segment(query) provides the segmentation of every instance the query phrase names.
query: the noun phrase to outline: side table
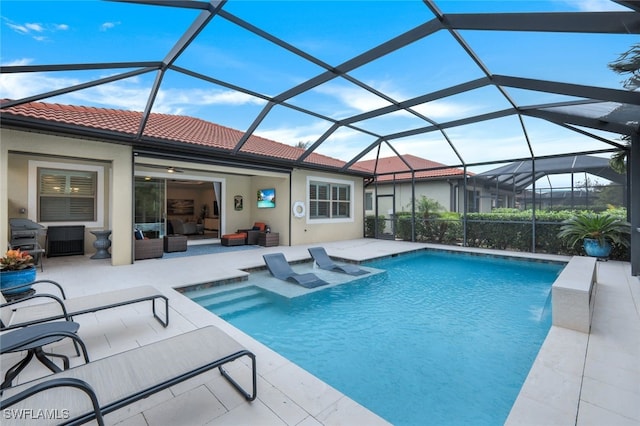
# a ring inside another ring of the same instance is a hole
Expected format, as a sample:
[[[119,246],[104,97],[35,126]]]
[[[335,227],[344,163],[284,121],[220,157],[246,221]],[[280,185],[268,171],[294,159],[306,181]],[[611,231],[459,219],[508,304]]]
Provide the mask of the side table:
[[[27,366],[34,356],[44,365],[50,370],[55,373],[63,371],[47,357],[60,357],[63,361],[63,367],[65,370],[69,368],[69,360],[67,356],[61,354],[45,353],[42,347],[59,341],[65,338],[71,338],[79,355],[78,346],[80,346],[82,350],[85,362],[90,362],[85,345],[76,333],[80,324],[69,321],[57,321],[55,322],[37,324],[11,331],[3,334],[0,343],[0,354],[27,351],[26,357],[7,370],[5,377],[0,389],[4,389],[11,386],[13,379]]]
[[[258,236],[258,243],[260,246],[269,247],[278,246],[279,244],[279,233],[267,233],[261,232]]]
[[[93,244],[97,251],[90,259],[102,259],[111,258],[111,255],[108,251],[111,245],[111,241],[109,237],[112,231],[110,230],[94,230],[89,232],[96,236],[96,239]]]
[[[164,252],[168,253],[172,252],[187,251],[187,236],[178,234],[169,234],[171,235],[166,235],[162,238],[164,239],[163,244]]]

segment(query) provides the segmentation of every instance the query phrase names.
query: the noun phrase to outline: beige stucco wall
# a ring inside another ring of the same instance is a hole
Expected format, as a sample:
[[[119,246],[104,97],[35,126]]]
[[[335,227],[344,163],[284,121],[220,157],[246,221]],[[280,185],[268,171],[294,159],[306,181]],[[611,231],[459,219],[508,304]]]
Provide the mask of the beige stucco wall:
[[[132,153],[129,147],[92,141],[1,128],[0,133],[0,159],[2,166],[0,190],[0,201],[4,205],[0,212],[0,239],[8,241],[10,237],[8,227],[8,217],[25,217],[37,222],[36,196],[30,189],[30,183],[36,179],[35,168],[30,167],[30,162],[50,163],[64,169],[82,165],[101,169],[103,179],[98,195],[102,197],[99,202],[102,207],[97,221],[85,224],[85,252],[90,253],[95,250],[92,245],[95,238],[89,231],[97,229],[112,229],[112,265],[130,264],[132,244],[131,232],[132,226],[132,184],[131,163]],[[20,207],[27,208],[25,214],[20,214]],[[110,188],[119,188],[112,192]]]
[[[291,198],[288,204],[288,209],[291,213],[293,203],[297,201],[303,201],[308,208],[309,203],[307,191],[307,182],[310,177],[321,181],[334,180],[343,183],[349,183],[353,185],[352,200],[352,217],[347,220],[339,221],[334,220],[328,221],[316,221],[309,219],[309,212],[306,211],[305,217],[299,218],[291,216],[291,245],[323,243],[322,242],[359,238],[363,238],[363,227],[364,218],[363,213],[363,179],[338,174],[326,173],[298,169],[293,171],[292,178]]]
[[[25,217],[37,222],[37,199],[35,182],[37,167],[44,163],[60,168],[87,167],[100,170],[103,179],[98,192],[100,198],[98,219],[92,223],[86,223],[85,252],[88,256],[95,251],[93,244],[95,238],[89,231],[99,229],[108,229],[112,231],[111,261],[113,265],[123,265],[132,263],[133,237],[133,177],[149,175],[159,178],[202,179],[221,183],[219,206],[223,216],[220,225],[220,235],[251,227],[256,222],[266,222],[273,232],[280,233],[280,245],[310,244],[363,237],[363,182],[361,178],[317,171],[295,170],[291,172],[262,171],[215,165],[199,164],[138,156],[128,146],[1,128],[0,137],[0,238],[9,241],[8,218],[13,217]],[[318,180],[345,183],[352,187],[350,218],[334,220],[311,220],[308,216],[297,218],[292,216],[292,206],[295,201],[302,201],[308,206],[308,182],[310,178]],[[260,210],[257,205],[257,190],[266,188],[276,188],[276,208]],[[166,173],[167,166],[185,168],[185,172],[177,176]],[[237,195],[243,197],[243,210],[234,210],[234,199]],[[24,214],[19,213],[22,207],[27,208]]]
[[[451,197],[451,185],[446,181],[438,181],[434,180],[427,182],[417,182],[415,188],[415,196],[418,200],[423,195],[440,203],[446,211],[450,211]],[[410,212],[413,195],[411,183],[400,183],[395,185],[395,206],[396,212]],[[394,188],[392,184],[386,185],[378,185],[378,194],[393,194]],[[375,191],[372,187],[366,190],[372,192],[374,198],[373,207],[375,210]],[[374,210],[366,210],[368,215],[374,214]],[[384,211],[379,213],[386,216],[388,212]]]
[[[363,214],[362,179],[331,173],[323,173],[305,170],[294,170],[291,174],[244,169],[237,169],[214,165],[194,164],[174,161],[154,160],[156,164],[189,169],[174,178],[185,179],[214,179],[222,182],[222,198],[220,207],[222,212],[221,233],[233,233],[237,230],[251,228],[255,222],[263,222],[269,225],[272,232],[279,234],[280,245],[308,244],[363,237]],[[313,176],[321,180],[335,180],[353,185],[353,217],[346,221],[314,222],[306,218],[296,218],[291,215],[293,201],[303,201],[308,206],[307,191],[307,176]],[[259,189],[274,188],[276,192],[276,208],[258,209],[257,204],[257,193]],[[234,210],[234,199],[237,195],[243,198],[243,210]],[[172,176],[155,169],[154,176],[168,178]],[[147,159],[136,158],[137,163],[147,163]],[[136,167],[137,174],[142,175],[143,167]]]
[[[464,199],[465,193],[462,181],[458,180],[451,180],[451,184],[446,180],[431,180],[427,182],[417,182],[415,188],[415,197],[418,199],[423,195],[430,199],[438,201],[444,208],[447,212],[451,210],[451,197],[457,195],[456,206],[456,210],[461,213],[464,209]],[[378,185],[378,194],[393,194],[395,189],[395,204],[396,212],[410,212],[411,208],[412,192],[410,183],[398,183],[394,185],[390,184]],[[479,203],[480,212],[488,212],[492,210],[492,201],[489,192],[480,186],[476,187],[469,185],[467,189],[469,192],[474,190],[479,191],[480,196]],[[375,188],[372,186],[365,190],[373,194],[373,209],[365,211],[367,215],[373,215],[375,207]],[[385,208],[378,214],[388,216],[388,212],[385,210],[387,205],[384,203]],[[457,191],[452,195],[452,190],[457,184]]]
[[[245,199],[245,208],[249,208],[254,219],[248,227],[252,226],[254,222],[264,222],[270,227],[271,232],[278,233],[280,245],[290,245],[289,216],[289,195],[290,179],[288,173],[286,176],[278,177],[253,177],[251,184],[251,188]],[[257,208],[257,192],[261,189],[269,189],[274,187],[276,197],[275,208]]]
[[[221,183],[221,191],[219,205],[221,214],[220,229],[220,235],[236,232],[239,229],[247,229],[252,227],[255,222],[265,222],[271,227],[272,231],[280,233],[280,244],[289,245],[288,209],[287,204],[290,178],[288,173],[242,169],[216,165],[200,164],[195,165],[187,162],[161,160],[136,157],[136,174],[140,176],[148,175],[159,178],[190,180],[216,181]],[[272,209],[257,209],[257,191],[264,188],[276,188],[276,207]],[[170,166],[180,169],[184,169],[184,172],[176,175],[168,174],[163,169],[144,167],[151,161],[157,166]],[[242,210],[236,210],[234,206],[234,199],[237,195],[243,198]]]

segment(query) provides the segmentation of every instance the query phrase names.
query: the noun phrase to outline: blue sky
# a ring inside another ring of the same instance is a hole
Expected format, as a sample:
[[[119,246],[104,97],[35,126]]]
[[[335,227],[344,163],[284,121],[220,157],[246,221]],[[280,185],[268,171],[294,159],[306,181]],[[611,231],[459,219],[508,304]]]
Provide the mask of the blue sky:
[[[99,1],[1,1],[0,63],[9,65],[144,61],[157,61],[164,58],[198,14],[195,10]],[[334,67],[433,18],[431,11],[420,1],[256,1],[230,0],[223,9]],[[637,35],[547,34],[464,31],[459,32],[492,73],[535,78],[621,89],[621,78],[606,67],[638,40]],[[178,59],[176,65],[270,96],[282,92],[323,72],[322,68],[269,43],[225,19],[217,16]],[[352,77],[401,101],[484,76],[447,32],[440,31],[351,72]],[[193,116],[244,131],[265,106],[264,100],[170,71],[165,76],[153,111]],[[447,130],[450,138],[465,162],[493,161],[529,155],[520,123],[515,116]],[[291,104],[342,119],[389,103],[343,79],[335,79],[290,100]],[[52,98],[44,101],[142,111],[156,73],[148,74]],[[495,1],[446,1],[435,1],[443,13],[540,12],[625,10],[620,6],[607,0]],[[0,97],[15,99],[111,75],[128,70],[95,70],[91,71],[12,74],[0,75]],[[415,107],[417,111],[440,123],[509,107],[495,88],[483,88]],[[330,122],[276,105],[255,133],[285,143],[314,141],[330,127]],[[585,150],[607,148],[605,144],[538,120],[524,119],[537,155],[551,155],[567,149]],[[452,165],[459,161],[443,135],[435,133],[394,140],[394,147],[402,154],[409,153]],[[318,151],[346,161],[375,140],[374,136],[344,128],[330,137]],[[424,126],[425,122],[404,112],[356,124],[382,135]],[[508,92],[519,105],[539,104],[567,99],[556,95],[538,95],[513,89]],[[598,134],[613,140],[617,135]]]

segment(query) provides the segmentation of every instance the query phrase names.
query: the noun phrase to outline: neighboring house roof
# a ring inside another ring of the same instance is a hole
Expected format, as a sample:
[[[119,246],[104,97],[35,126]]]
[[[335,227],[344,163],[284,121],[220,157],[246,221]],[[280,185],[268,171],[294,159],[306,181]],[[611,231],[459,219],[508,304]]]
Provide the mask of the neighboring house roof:
[[[462,178],[464,175],[464,170],[457,168],[453,168],[437,162],[407,154],[407,155],[389,157],[381,158],[377,160],[367,160],[356,162],[357,166],[370,172],[378,174],[378,182],[392,181],[411,180],[411,169],[416,171],[414,177],[417,180],[425,180],[449,177],[458,177]],[[411,168],[407,167],[407,163]],[[472,175],[470,172],[466,174]]]
[[[8,116],[21,116],[31,119],[62,124],[79,128],[87,128],[103,130],[106,138],[110,134],[126,135],[130,139],[138,133],[143,112],[36,102],[30,102],[0,110],[3,120]],[[212,148],[230,154],[244,135],[244,132],[192,117],[166,114],[152,113],[144,130],[143,138],[153,141],[163,140]],[[241,153],[284,160],[296,161],[306,150],[257,136],[251,135],[239,151]],[[311,153],[304,162],[318,165],[339,168],[344,166],[346,162],[316,153]]]

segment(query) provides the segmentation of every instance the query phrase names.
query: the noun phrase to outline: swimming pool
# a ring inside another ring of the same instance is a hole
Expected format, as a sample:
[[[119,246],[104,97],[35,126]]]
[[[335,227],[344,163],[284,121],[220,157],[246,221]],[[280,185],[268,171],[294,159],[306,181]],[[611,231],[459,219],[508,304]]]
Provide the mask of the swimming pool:
[[[246,288],[193,299],[232,324],[396,425],[435,424],[495,425],[503,424],[550,326],[549,292],[552,284],[563,265],[429,251],[365,263],[388,272],[290,299],[258,288],[259,274],[252,274]],[[229,305],[233,293],[243,293],[236,306]]]

